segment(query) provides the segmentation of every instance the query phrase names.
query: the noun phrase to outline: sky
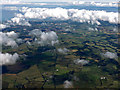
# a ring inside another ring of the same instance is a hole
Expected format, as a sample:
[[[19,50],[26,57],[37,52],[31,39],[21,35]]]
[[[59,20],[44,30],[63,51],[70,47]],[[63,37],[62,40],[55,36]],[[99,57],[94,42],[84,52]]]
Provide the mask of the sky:
[[[91,2],[89,1],[102,2],[113,2],[120,1],[120,0],[0,0],[1,1],[16,1],[29,2],[66,2],[79,1],[88,1]]]
[[[104,2],[109,2],[120,1],[118,0],[28,0],[30,1],[26,0],[22,0],[20,1],[31,2],[65,2],[78,1],[91,1]]]

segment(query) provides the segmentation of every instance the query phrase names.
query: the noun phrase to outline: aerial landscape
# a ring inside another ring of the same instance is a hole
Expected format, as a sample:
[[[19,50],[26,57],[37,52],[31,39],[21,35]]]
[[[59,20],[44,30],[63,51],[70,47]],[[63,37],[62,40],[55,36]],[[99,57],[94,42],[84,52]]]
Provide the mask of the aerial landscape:
[[[37,0],[37,2],[26,2],[22,0],[21,1],[13,0],[4,0],[0,3],[0,7],[1,12],[0,17],[3,17],[0,21],[0,46],[1,44],[0,51],[0,65],[2,69],[1,73],[2,83],[2,88],[39,88],[43,89],[48,88],[78,88],[76,89],[83,88],[112,88],[119,89],[120,83],[120,59],[119,61],[120,50],[118,47],[120,43],[119,42],[120,35],[119,31],[119,23],[120,23],[118,18],[119,14],[119,2],[112,0],[108,0],[108,2],[101,2],[82,0],[84,1],[76,0],[70,0],[70,2],[66,2],[58,0],[59,2],[52,1],[50,2]]]

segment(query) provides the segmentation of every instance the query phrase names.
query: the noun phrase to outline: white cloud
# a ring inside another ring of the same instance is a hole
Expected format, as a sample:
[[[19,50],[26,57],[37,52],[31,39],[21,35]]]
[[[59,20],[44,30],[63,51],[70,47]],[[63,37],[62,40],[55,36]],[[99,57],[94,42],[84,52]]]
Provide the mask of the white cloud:
[[[107,7],[118,7],[118,3],[116,2],[93,2],[95,1],[90,2],[80,1],[75,1],[71,3],[74,5],[81,5],[90,6],[94,6]]]
[[[22,12],[26,13],[23,15],[27,18],[35,18],[44,19],[48,18],[59,19],[61,20],[62,18],[62,20],[67,19],[69,18],[67,12],[69,12],[65,9],[61,8],[47,9],[49,8],[25,8],[25,6],[22,10]]]
[[[31,25],[28,20],[24,17],[25,16],[20,13],[19,13],[14,15],[16,16],[10,19],[12,20],[8,20],[6,24],[7,25],[18,25],[27,26],[31,26]]]
[[[29,34],[30,35],[37,36],[35,37],[40,37],[42,33],[42,31],[38,29],[36,29],[32,30]]]
[[[101,55],[107,58],[113,59],[117,58],[117,54],[115,53],[109,52],[105,52],[107,53],[101,53]]]
[[[7,27],[6,25],[2,24],[0,24],[0,29],[3,29]]]
[[[96,24],[100,25],[100,24],[99,20],[106,21],[108,21],[110,23],[118,23],[118,13],[111,12],[101,11],[95,11],[83,10],[79,10],[75,9],[77,10],[72,9],[69,11],[73,13],[72,18],[72,20],[82,22],[86,22],[94,24],[96,23]]]
[[[113,30],[114,32],[118,32],[118,27],[114,27]]]
[[[64,54],[68,54],[66,53],[70,51],[66,48],[58,48],[57,50],[58,52]]]
[[[18,34],[13,31],[5,33],[4,32],[0,32],[0,44],[7,46],[9,46],[13,47],[17,46],[16,39],[17,41],[18,35]]]
[[[14,55],[7,53],[4,54],[0,52],[0,65],[8,65],[15,64],[15,63],[19,57],[20,56],[16,53],[12,54]]]
[[[81,22],[83,23],[84,22],[95,24],[101,25],[100,24],[99,20],[106,21],[110,22],[108,23],[113,23],[117,24],[118,22],[118,13],[116,12],[112,12],[100,11],[90,10],[86,10],[82,9],[82,10],[75,9],[71,9],[57,8],[51,8],[53,9],[47,8],[33,8],[23,7],[20,11],[25,14],[23,15],[25,18],[40,19],[46,19],[50,18],[54,20],[71,20]]]
[[[64,80],[64,88],[73,88],[73,83],[70,81],[66,80],[65,82]]]
[[[98,31],[98,29],[97,28],[93,28],[89,27],[88,30],[91,31]]]
[[[17,25],[30,26],[32,25],[24,18],[17,15],[17,16],[13,18],[9,21],[11,23],[9,24]]]
[[[58,36],[57,36],[56,32],[52,31],[46,32],[42,32],[41,30],[37,29],[33,30],[28,34],[35,36],[36,36],[36,40],[35,41],[39,44],[43,46],[46,45],[53,45],[59,42],[58,40]]]
[[[45,45],[43,44],[48,44],[53,45],[57,43],[58,43],[58,39],[57,41],[58,37],[57,34],[53,31],[49,31],[51,32],[45,32],[47,33],[43,32],[40,37],[41,39],[42,40],[38,43]]]
[[[74,60],[74,63],[77,64],[85,65],[89,63],[89,61],[83,59],[79,60],[81,59]]]

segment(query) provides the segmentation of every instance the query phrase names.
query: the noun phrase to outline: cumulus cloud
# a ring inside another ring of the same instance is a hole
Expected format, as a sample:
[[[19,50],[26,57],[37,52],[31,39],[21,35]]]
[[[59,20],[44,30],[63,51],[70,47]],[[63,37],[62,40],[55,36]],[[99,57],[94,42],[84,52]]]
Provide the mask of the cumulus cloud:
[[[20,13],[16,14],[15,13],[15,17],[11,18],[12,19],[7,21],[6,25],[10,25],[8,26],[13,25],[18,25],[27,26],[31,26],[31,25],[28,20],[24,17],[25,16]]]
[[[66,48],[58,48],[57,50],[58,52],[64,54],[68,54],[66,53],[70,51]]]
[[[17,41],[18,35],[18,34],[13,31],[9,32],[5,32],[7,33],[1,32],[0,33],[0,44],[7,46],[9,46],[13,47],[17,46],[16,39]]]
[[[37,36],[35,37],[40,37],[42,33],[42,31],[38,29],[36,29],[32,30],[29,34],[30,35]]]
[[[118,27],[114,27],[113,30],[114,32],[118,32]]]
[[[34,30],[33,30],[28,34],[35,36],[36,36],[36,37],[35,41],[39,44],[43,46],[46,45],[52,45],[52,46],[60,41],[58,41],[58,37],[56,33],[57,32],[52,31],[46,32],[42,32],[41,30],[37,29]]]
[[[91,31],[98,31],[98,29],[97,28],[93,28],[89,27],[88,30]]]
[[[51,32],[45,32],[47,33],[43,32],[42,34],[40,38],[41,38],[41,41],[38,43],[45,45],[43,44],[48,44],[55,45],[53,44],[58,43],[58,39],[57,41],[58,37],[57,34],[53,31],[49,31]]]
[[[96,11],[82,10],[76,10],[72,9],[70,10],[74,12],[73,16],[72,14],[72,19],[75,21],[86,22],[94,24],[100,25],[100,24],[99,20],[106,21],[108,21],[110,23],[118,23],[118,13],[111,12],[101,11]]]
[[[101,53],[101,55],[107,58],[113,59],[117,58],[117,54],[115,53],[109,52],[105,52],[107,53]]]
[[[109,23],[113,23],[117,24],[118,22],[118,13],[116,12],[112,12],[100,11],[90,10],[86,10],[82,9],[82,10],[75,9],[71,9],[57,8],[33,8],[23,7],[20,11],[25,14],[22,15],[26,18],[35,19],[46,19],[61,20],[71,20],[81,22],[81,23],[85,22],[95,24],[101,25],[99,24],[102,24],[98,21],[100,20],[104,21],[108,21]]]
[[[74,63],[77,64],[85,65],[89,63],[89,61],[83,59],[79,60],[81,59],[74,60]]]
[[[95,1],[90,2],[80,1],[75,1],[71,3],[74,5],[81,5],[90,6],[94,6],[107,7],[118,7],[118,3],[116,2],[93,2]]]
[[[8,22],[13,25],[20,25],[27,26],[31,26],[31,24],[27,21],[29,20],[26,20],[22,14],[16,14],[16,16],[10,20]]]
[[[0,24],[0,29],[3,29],[7,27],[6,25],[2,24]]]
[[[69,18],[67,12],[69,12],[65,9],[61,8],[55,8],[51,9],[47,8],[31,8],[23,7],[21,11],[25,13],[24,16],[27,18],[35,18],[44,19],[48,18],[59,19],[63,19],[61,20],[68,19]]]
[[[64,80],[64,88],[73,88],[73,83],[70,81],[66,80],[65,82]]]
[[[0,52],[0,65],[9,65],[13,64],[18,60],[19,56],[17,53],[12,54],[14,55],[7,53],[4,54]]]

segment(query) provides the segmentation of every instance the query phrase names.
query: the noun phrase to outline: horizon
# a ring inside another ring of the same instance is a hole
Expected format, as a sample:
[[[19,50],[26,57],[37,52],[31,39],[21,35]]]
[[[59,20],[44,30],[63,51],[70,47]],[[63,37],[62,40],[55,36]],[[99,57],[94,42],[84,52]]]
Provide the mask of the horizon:
[[[27,3],[34,2],[32,3],[37,2],[76,2],[74,1],[81,2],[119,2],[119,0],[105,0],[107,1],[101,0],[91,0],[93,1],[85,0],[68,0],[70,1],[66,0],[51,0],[53,1],[47,0],[28,0],[30,1],[26,0],[0,0],[0,2],[12,3],[13,2],[19,3],[20,2],[26,3],[29,2]]]

